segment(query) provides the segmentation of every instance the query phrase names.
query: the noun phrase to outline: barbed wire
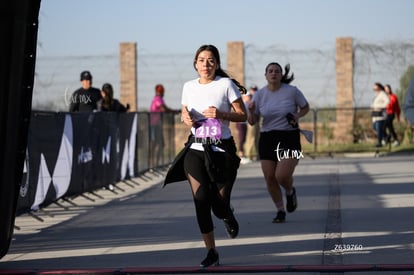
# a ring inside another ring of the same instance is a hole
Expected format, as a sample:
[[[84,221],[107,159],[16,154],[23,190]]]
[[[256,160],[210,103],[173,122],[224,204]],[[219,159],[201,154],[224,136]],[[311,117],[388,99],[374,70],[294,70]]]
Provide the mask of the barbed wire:
[[[394,87],[394,91],[400,88],[400,79],[404,74],[410,65],[414,65],[414,42],[406,41],[388,41],[381,43],[370,43],[359,40],[355,40],[353,45],[354,57],[354,102],[364,102],[364,98],[369,97],[373,98],[372,87],[373,83],[378,82],[385,84],[388,83]]]
[[[245,44],[245,79],[241,80],[247,86],[256,85],[260,87],[266,85],[264,71],[267,64],[271,62],[278,62],[283,66],[289,62],[292,72],[296,75],[293,84],[304,92],[312,107],[332,107],[336,105],[336,83],[335,50],[334,44],[324,49],[290,49],[280,45],[260,46],[256,44]],[[115,96],[119,98],[119,54],[107,54],[96,56],[38,56],[35,74],[35,82],[33,96],[33,108],[57,111],[66,111],[68,107],[65,101],[65,96],[80,87],[79,76],[81,71],[89,69],[92,73],[94,86],[100,88],[104,82],[109,82],[114,86]],[[391,84],[396,90],[399,86],[399,80],[407,68],[414,63],[414,43],[407,41],[395,41],[380,43],[370,43],[359,40],[354,40],[354,82],[349,84],[354,86],[354,106],[359,107],[369,106],[373,96],[372,85],[376,81]],[[185,82],[198,77],[192,65],[194,52],[175,54],[158,54],[138,50],[138,110],[147,110],[154,93],[154,88],[157,83],[162,83],[166,89],[165,99],[168,105],[174,108],[180,108],[181,89]],[[221,49],[223,63],[225,63],[227,53]]]

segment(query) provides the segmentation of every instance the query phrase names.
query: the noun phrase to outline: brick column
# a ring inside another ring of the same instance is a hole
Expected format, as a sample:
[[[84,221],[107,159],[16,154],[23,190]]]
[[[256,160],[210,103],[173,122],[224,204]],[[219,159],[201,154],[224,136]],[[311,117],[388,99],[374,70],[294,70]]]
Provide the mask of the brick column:
[[[240,84],[244,85],[245,72],[244,65],[244,43],[241,41],[237,41],[233,42],[227,42],[227,68],[225,68],[228,74],[233,78],[237,80]],[[231,131],[237,146],[238,138],[238,134],[236,124],[232,122],[230,126]]]
[[[137,44],[128,42],[126,43],[120,43],[120,101],[124,104],[130,104],[130,111],[137,111],[137,97],[138,99],[137,90]]]
[[[244,59],[244,44],[241,40],[236,42],[228,42],[227,47],[227,66],[226,70],[230,75],[231,77],[236,79],[238,81],[243,85],[244,85],[245,72]]]
[[[336,104],[337,108],[336,116],[335,139],[345,143],[353,142],[353,136],[352,134],[354,117],[353,106],[353,95],[354,91],[353,80],[353,39],[348,37],[343,38],[337,38],[336,43],[336,84],[337,102]],[[340,108],[351,108],[345,110]]]

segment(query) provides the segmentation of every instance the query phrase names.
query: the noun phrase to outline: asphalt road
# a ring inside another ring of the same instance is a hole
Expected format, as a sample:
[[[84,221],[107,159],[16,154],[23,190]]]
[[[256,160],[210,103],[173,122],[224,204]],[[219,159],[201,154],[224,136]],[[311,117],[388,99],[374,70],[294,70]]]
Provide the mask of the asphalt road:
[[[272,224],[276,211],[266,189],[259,162],[241,165],[231,200],[241,229],[237,239],[228,239],[221,220],[215,219],[217,246],[220,256],[220,267],[200,271],[198,266],[206,253],[196,222],[193,203],[189,187],[186,182],[173,183],[162,189],[161,183],[165,170],[156,171],[130,181],[118,183],[115,192],[102,190],[53,205],[31,215],[17,217],[15,234],[8,254],[0,260],[0,274],[19,273],[59,274],[63,271],[76,274],[87,274],[204,273],[236,273],[293,272],[317,274],[321,272],[355,272],[403,271],[407,274],[414,274],[414,154],[377,156],[370,155],[354,155],[350,157],[316,158],[304,157],[296,169],[294,180],[297,191],[299,206],[295,212],[287,215],[286,224]]]

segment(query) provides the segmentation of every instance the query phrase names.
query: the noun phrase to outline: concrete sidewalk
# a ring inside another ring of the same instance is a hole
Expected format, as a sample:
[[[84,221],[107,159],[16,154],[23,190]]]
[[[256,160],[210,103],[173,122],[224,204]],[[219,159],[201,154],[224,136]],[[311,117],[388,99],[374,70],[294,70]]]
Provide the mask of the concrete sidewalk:
[[[202,271],[197,267],[206,254],[196,222],[193,203],[189,187],[186,182],[175,183],[161,189],[164,171],[118,184],[117,194],[105,189],[68,201],[62,201],[45,209],[46,213],[36,213],[44,222],[27,215],[16,218],[17,229],[8,254],[0,260],[0,274],[13,271],[32,272],[53,274],[64,271],[71,273],[143,274],[156,273],[236,273],[293,272],[317,274],[323,272],[388,271],[403,271],[407,274],[414,273],[414,155],[392,155],[380,157],[303,158],[295,171],[295,184],[297,188],[299,207],[297,211],[287,216],[287,223],[275,225],[271,222],[276,213],[265,186],[259,162],[242,165],[239,171],[239,176],[233,192],[232,201],[240,227],[240,235],[235,239],[228,239],[222,221],[215,219],[217,244],[221,266]]]

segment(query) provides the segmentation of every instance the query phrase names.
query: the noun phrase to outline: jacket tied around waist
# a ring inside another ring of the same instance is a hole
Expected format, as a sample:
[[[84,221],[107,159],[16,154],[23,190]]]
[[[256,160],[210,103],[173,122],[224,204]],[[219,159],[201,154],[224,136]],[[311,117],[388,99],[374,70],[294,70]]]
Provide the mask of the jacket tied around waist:
[[[212,182],[218,182],[225,181],[227,176],[231,170],[238,170],[240,163],[240,159],[237,154],[235,143],[233,137],[228,139],[214,140],[209,140],[207,139],[202,141],[202,145],[204,149],[204,165],[211,181]],[[191,145],[197,141],[193,135],[189,135],[188,139],[183,148],[177,155],[173,161],[164,181],[163,187],[169,183],[187,180],[184,168],[184,157],[190,149]],[[213,145],[223,150],[218,151],[214,150]]]

